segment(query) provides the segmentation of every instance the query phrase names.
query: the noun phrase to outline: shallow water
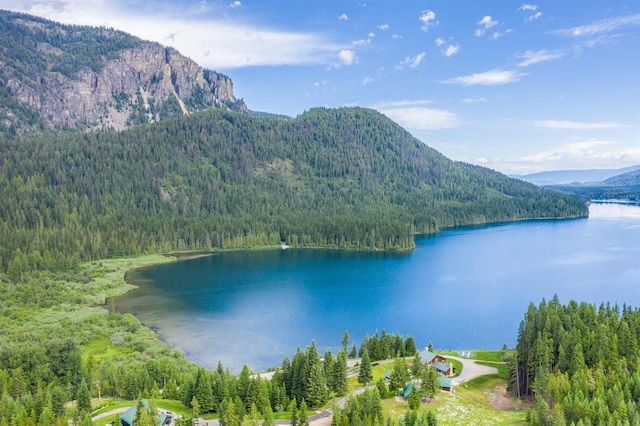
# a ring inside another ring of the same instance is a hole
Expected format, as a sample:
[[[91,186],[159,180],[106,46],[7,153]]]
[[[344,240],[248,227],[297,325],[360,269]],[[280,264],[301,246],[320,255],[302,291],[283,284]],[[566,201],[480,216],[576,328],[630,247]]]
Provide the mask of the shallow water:
[[[147,268],[136,273],[134,279],[140,288],[117,300],[118,310],[133,313],[144,323],[157,329],[160,337],[182,350],[193,360],[208,367],[215,367],[219,359],[237,373],[244,363],[256,371],[280,364],[284,356],[291,356],[297,346],[305,347],[314,338],[321,352],[327,347],[337,350],[343,330],[347,329],[358,345],[365,334],[383,330],[413,335],[419,348],[431,340],[438,349],[498,349],[504,344],[514,346],[519,324],[530,302],[538,303],[557,294],[563,304],[572,299],[594,303],[607,302],[640,306],[640,206],[592,203],[589,219],[562,221],[537,221],[445,231],[433,237],[416,239],[416,250],[407,254],[368,253],[333,250],[274,250],[229,252]]]

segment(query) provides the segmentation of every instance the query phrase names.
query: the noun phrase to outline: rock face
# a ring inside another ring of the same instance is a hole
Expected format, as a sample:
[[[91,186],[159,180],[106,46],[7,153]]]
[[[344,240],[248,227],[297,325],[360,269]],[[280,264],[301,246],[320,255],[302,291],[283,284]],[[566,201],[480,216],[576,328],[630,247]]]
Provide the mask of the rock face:
[[[221,107],[243,112],[249,111],[243,101],[234,98],[232,81],[226,76],[203,68],[174,49],[164,47],[156,43],[146,42],[117,31],[101,28],[68,26],[21,14],[0,11],[0,24],[8,29],[0,43],[0,78],[3,91],[0,95],[0,124],[18,131],[33,127],[33,123],[24,123],[22,117],[34,111],[39,118],[41,126],[55,128],[73,128],[85,130],[122,129],[133,125],[157,121],[172,115],[187,113],[213,107]]]

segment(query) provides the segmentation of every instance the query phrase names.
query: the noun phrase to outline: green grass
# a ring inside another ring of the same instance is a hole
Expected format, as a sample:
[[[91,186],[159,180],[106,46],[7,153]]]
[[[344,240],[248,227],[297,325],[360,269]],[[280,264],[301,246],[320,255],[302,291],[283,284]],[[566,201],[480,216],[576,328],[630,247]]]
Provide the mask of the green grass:
[[[508,368],[507,364],[503,363],[489,362],[478,361],[477,364],[496,368],[498,369],[498,377],[506,381],[509,378],[508,373]]]

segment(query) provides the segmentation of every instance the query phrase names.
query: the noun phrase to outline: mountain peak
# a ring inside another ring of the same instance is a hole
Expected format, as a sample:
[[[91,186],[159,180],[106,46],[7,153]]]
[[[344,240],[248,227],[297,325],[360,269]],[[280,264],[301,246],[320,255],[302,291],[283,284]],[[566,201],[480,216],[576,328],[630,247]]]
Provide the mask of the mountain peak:
[[[209,108],[220,107],[243,112],[249,111],[243,101],[235,98],[231,79],[225,75],[203,68],[174,49],[156,43],[144,41],[122,32],[104,28],[65,25],[23,14],[1,11],[0,24],[5,29],[0,35],[0,62],[0,121],[8,133],[21,133],[37,128],[73,128],[83,130],[123,129],[138,124],[158,121],[168,116],[184,114]]]

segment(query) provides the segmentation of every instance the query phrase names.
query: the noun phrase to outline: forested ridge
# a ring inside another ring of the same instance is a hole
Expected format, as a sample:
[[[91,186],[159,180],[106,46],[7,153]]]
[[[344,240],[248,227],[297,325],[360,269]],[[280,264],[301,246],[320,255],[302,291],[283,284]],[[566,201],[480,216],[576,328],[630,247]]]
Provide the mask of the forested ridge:
[[[511,388],[514,395],[525,397],[535,397],[537,404],[529,416],[530,423],[537,425],[640,425],[640,309],[628,306],[594,305],[572,301],[563,306],[555,296],[550,302],[542,301],[537,307],[531,303],[520,327],[515,356],[511,365]]]
[[[0,250],[1,268],[14,277],[25,269],[73,264],[84,260],[179,250],[210,250],[275,245],[283,241],[290,245],[390,250],[412,248],[414,233],[433,233],[447,227],[536,218],[586,217],[587,207],[576,197],[547,191],[481,167],[450,161],[374,110],[355,108],[337,109],[314,109],[294,119],[286,121],[219,110],[212,110],[119,132],[101,133],[64,133],[49,137],[28,137],[0,140]]]

